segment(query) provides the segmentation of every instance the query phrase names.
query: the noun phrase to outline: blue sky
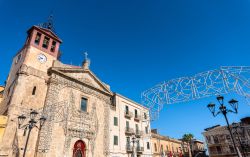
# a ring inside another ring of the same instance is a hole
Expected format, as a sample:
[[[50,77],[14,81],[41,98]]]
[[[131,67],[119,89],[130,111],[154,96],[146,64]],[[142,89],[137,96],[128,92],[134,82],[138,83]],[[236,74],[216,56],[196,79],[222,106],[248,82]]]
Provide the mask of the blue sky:
[[[91,62],[91,69],[101,80],[109,84],[112,90],[122,94],[140,103],[140,93],[162,81],[184,76],[190,76],[200,72],[219,68],[220,66],[249,65],[250,49],[250,2],[243,0],[239,1],[231,0],[160,0],[109,0],[105,1],[93,0],[28,1],[0,0],[0,17],[1,21],[0,38],[0,67],[1,71],[0,84],[3,84],[7,77],[13,55],[22,47],[26,37],[26,30],[33,25],[45,22],[52,10],[54,17],[54,21],[57,33],[63,41],[61,47],[63,63],[80,65],[84,57],[83,52],[88,51]],[[160,129],[160,133],[174,137],[179,138],[185,133],[192,133],[198,138],[202,138],[201,132],[207,127],[218,124],[226,124],[221,116],[213,118],[206,107],[209,102],[215,100],[215,96],[210,98],[184,103],[168,105],[161,112],[160,119],[152,123],[152,127]],[[244,100],[236,96],[240,100],[240,109],[239,114],[229,116],[230,121],[236,121],[245,116],[249,116],[250,107]],[[227,99],[232,98],[228,95]]]

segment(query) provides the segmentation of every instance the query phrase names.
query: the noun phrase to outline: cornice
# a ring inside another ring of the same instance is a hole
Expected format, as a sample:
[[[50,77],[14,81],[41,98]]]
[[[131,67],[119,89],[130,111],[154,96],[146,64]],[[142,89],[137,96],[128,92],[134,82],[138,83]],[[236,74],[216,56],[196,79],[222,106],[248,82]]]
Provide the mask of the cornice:
[[[112,95],[113,97],[113,93],[110,93],[102,90],[98,88],[92,86],[84,82],[70,76],[60,71],[58,70],[60,69],[54,68],[50,68],[48,71],[49,75],[51,75],[53,73],[62,77],[70,80],[77,83],[85,86],[93,90],[95,90],[103,94],[111,97]]]
[[[52,69],[59,71],[61,71],[71,73],[88,73],[97,83],[107,91],[111,93],[113,92],[108,88],[107,87],[102,81],[98,79],[98,78],[92,71],[87,69],[87,70],[82,68],[76,67],[78,68],[70,68],[66,67],[68,68],[56,67],[52,67]]]

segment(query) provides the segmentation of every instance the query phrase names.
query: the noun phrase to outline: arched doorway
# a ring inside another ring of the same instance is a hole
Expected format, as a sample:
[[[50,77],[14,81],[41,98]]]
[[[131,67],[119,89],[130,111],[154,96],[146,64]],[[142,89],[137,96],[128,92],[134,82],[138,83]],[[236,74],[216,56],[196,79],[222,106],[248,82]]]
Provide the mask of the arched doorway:
[[[86,151],[85,153],[86,147],[85,143],[81,140],[79,140],[75,142],[73,152],[73,157],[86,157]]]

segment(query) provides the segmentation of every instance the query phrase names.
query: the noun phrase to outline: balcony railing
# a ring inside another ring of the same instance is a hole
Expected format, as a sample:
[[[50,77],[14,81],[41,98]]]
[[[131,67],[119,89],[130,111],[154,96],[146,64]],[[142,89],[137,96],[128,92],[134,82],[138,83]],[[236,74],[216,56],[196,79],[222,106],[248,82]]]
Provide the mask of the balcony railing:
[[[142,153],[144,151],[144,147],[138,147],[137,145],[136,150],[138,153]]]
[[[234,151],[210,151],[210,153],[209,151],[210,155],[225,155],[236,154],[236,152]]]
[[[170,151],[164,151],[165,155],[166,155],[170,154]]]
[[[133,151],[133,147],[129,144],[127,144],[126,147],[126,151],[128,152],[132,152]]]
[[[141,137],[143,135],[143,131],[137,130],[136,129],[135,134],[137,137]]]
[[[219,144],[220,143],[218,139],[214,139],[214,143],[217,144]]]
[[[129,134],[130,135],[135,134],[134,129],[133,128],[125,127],[125,134]]]
[[[133,112],[127,111],[125,111],[124,114],[126,118],[132,118],[133,116]]]
[[[136,121],[140,121],[141,120],[141,116],[137,114],[135,114],[134,119]]]
[[[144,147],[137,146],[135,147],[137,152],[138,153],[142,153],[144,151]],[[133,152],[133,148],[130,144],[126,144],[126,151],[129,152]]]
[[[112,110],[116,110],[116,105],[115,104],[111,104],[110,107]]]

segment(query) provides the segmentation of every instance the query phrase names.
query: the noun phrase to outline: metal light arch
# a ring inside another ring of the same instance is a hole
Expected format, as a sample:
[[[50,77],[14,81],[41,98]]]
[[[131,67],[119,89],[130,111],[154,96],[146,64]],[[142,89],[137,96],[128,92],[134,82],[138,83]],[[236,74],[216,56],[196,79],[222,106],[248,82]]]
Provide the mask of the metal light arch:
[[[218,69],[208,71],[196,74],[190,77],[182,77],[174,79],[168,81],[164,81],[145,91],[141,93],[142,104],[150,109],[151,119],[154,120],[158,118],[160,110],[162,109],[164,104],[172,104],[194,100],[216,95],[226,94],[231,92],[235,92],[240,95],[245,97],[246,99],[250,99],[250,66],[223,66]]]

